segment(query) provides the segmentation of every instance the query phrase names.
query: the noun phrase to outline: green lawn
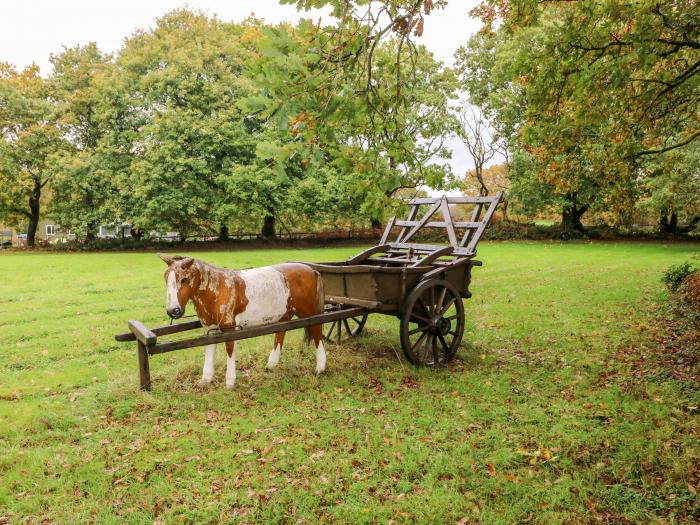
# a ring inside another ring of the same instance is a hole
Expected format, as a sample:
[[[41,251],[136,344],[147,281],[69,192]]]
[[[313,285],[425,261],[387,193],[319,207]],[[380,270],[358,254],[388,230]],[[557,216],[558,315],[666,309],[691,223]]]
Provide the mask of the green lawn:
[[[697,384],[659,371],[640,373],[638,363],[656,350],[654,312],[665,293],[658,277],[666,267],[699,255],[698,245],[571,243],[483,243],[479,255],[485,266],[474,271],[471,301],[466,301],[467,331],[458,359],[442,370],[414,370],[400,354],[397,319],[370,316],[366,335],[344,346],[328,346],[328,372],[316,378],[314,351],[302,344],[300,333],[289,334],[279,367],[270,373],[265,368],[272,336],[241,342],[235,391],[223,389],[224,353],[218,356],[215,382],[203,391],[195,386],[201,373],[202,349],[191,349],[152,358],[154,390],[140,393],[134,345],[113,341],[131,317],[153,325],[164,323],[164,264],[153,254],[0,254],[0,523],[148,523],[289,522],[544,523],[691,523],[700,518],[695,491],[699,457],[697,442]],[[339,261],[361,249],[347,248],[204,253],[202,259],[232,267],[247,267],[290,260]]]

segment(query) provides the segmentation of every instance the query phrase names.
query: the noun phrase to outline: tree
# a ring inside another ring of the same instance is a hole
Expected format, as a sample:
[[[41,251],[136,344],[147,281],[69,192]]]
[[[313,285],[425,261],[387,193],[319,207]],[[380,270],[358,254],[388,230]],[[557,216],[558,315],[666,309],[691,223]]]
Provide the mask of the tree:
[[[254,119],[247,119],[237,108],[236,102],[249,92],[248,82],[241,76],[244,60],[254,47],[245,40],[244,27],[221,23],[218,19],[185,10],[176,10],[160,18],[152,31],[137,31],[126,43],[117,59],[121,88],[129,113],[137,119],[122,133],[123,143],[134,155],[129,177],[121,180],[122,192],[130,202],[122,204],[138,229],[172,229],[179,232],[182,239],[194,232],[208,229],[212,222],[217,221],[224,237],[231,217],[230,196],[226,193],[227,179],[238,174],[237,166],[250,164],[255,158],[255,133],[258,127]]]
[[[700,143],[696,142],[691,146],[669,152],[659,158],[657,162],[650,163],[644,182],[638,208],[644,212],[658,218],[660,232],[671,234],[682,234],[697,230],[700,223]]]
[[[303,20],[297,27],[282,26],[266,30],[266,38],[261,44],[261,58],[253,63],[250,74],[255,78],[258,92],[244,101],[246,111],[265,119],[268,128],[277,130],[277,141],[258,148],[258,154],[280,166],[292,159],[299,158],[305,169],[318,174],[321,166],[329,164],[344,176],[353,179],[354,185],[344,185],[363,201],[361,212],[370,216],[373,223],[379,223],[390,199],[398,190],[426,185],[441,189],[454,182],[444,160],[450,157],[443,141],[456,128],[448,104],[456,86],[452,72],[442,66],[423,47],[403,48],[402,38],[389,38],[372,46],[369,70],[361,69],[353,60],[342,69],[326,62],[338,43],[327,36],[334,32],[333,28],[322,28]]]
[[[487,0],[477,10],[487,24],[469,49],[466,64],[486,75],[476,75],[475,89],[491,105],[495,97],[485,93],[484,86],[499,85],[498,95],[509,91],[515,100],[525,101],[516,125],[518,143],[537,169],[537,180],[545,183],[556,199],[563,199],[562,220],[564,228],[581,228],[581,215],[590,209],[613,211],[608,215],[614,222],[630,210],[639,191],[639,183],[649,171],[645,165],[652,157],[689,145],[700,136],[697,107],[700,100],[698,42],[700,7],[692,0],[676,0],[664,2],[643,1],[625,4],[613,0],[568,2],[527,0],[507,1]]]
[[[112,124],[106,119],[105,84],[113,79],[113,63],[110,56],[101,53],[94,43],[66,49],[50,58],[55,70],[49,80],[58,102],[59,125],[68,147],[57,161],[57,171],[54,179],[50,211],[63,227],[67,227],[77,233],[82,232],[88,241],[95,237],[99,225],[115,221],[117,216],[112,203],[116,188],[110,156],[112,151],[104,147],[103,139]]]
[[[473,175],[479,187],[479,194],[485,196],[489,194],[489,189],[484,180],[483,172],[485,165],[493,159],[498,152],[500,148],[494,137],[494,132],[490,127],[479,108],[467,103],[462,108],[460,115],[460,129],[458,135],[465,146],[471,157],[474,164],[474,169],[467,173]]]
[[[27,220],[27,244],[34,247],[36,232],[45,198],[45,190],[53,175],[55,156],[64,146],[56,120],[56,107],[49,83],[41,77],[37,66],[31,66],[19,72],[8,64],[0,64],[0,185],[4,189],[0,193],[0,218],[12,224],[18,224]]]

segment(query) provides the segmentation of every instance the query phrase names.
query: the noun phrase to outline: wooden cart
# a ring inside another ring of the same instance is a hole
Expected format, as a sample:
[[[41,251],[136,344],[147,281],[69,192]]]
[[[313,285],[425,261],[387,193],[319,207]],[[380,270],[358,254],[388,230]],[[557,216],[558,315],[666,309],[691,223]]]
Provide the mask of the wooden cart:
[[[391,218],[378,244],[342,262],[306,263],[322,275],[325,294],[325,313],[310,317],[256,327],[207,334],[197,337],[174,341],[159,339],[165,336],[202,327],[198,320],[149,329],[137,321],[129,321],[130,332],[116,335],[117,341],[137,341],[141,387],[150,391],[149,356],[181,349],[243,339],[325,323],[324,332],[326,339],[339,342],[344,337],[354,337],[362,333],[369,314],[376,313],[400,317],[400,340],[405,355],[415,366],[431,366],[445,363],[454,357],[463,336],[465,321],[463,299],[471,297],[469,289],[472,268],[483,264],[475,259],[477,245],[502,198],[501,192],[492,197],[458,197],[420,198],[409,201],[409,211],[406,220]],[[429,244],[412,242],[420,231],[426,233],[426,229],[444,230],[449,244]],[[471,207],[468,220],[453,220],[465,206]]]

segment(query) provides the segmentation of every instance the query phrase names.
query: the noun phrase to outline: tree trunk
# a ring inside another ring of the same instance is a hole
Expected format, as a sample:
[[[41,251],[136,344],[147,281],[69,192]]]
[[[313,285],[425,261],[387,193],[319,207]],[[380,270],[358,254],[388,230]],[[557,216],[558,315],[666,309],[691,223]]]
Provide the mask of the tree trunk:
[[[27,245],[33,248],[36,244],[36,234],[38,227],[40,215],[40,202],[42,185],[40,181],[35,180],[33,190],[29,200],[29,206],[30,210],[27,234]]]
[[[221,224],[220,227],[218,239],[219,241],[224,242],[229,241],[230,237],[229,236],[229,229],[227,225],[225,224]]]
[[[590,206],[588,204],[578,207],[575,199],[572,199],[571,203],[564,206],[562,210],[562,220],[561,225],[563,232],[570,234],[576,231],[585,233],[585,229],[581,222],[581,218]]]
[[[94,220],[92,220],[86,223],[86,234],[85,241],[89,242],[93,241],[96,237],[97,231],[97,226]],[[94,204],[94,200],[91,192],[88,191],[86,194],[85,202],[88,210],[92,210]]]
[[[382,223],[379,219],[373,218],[371,219],[370,220],[372,229],[382,229]]]
[[[276,218],[274,214],[274,210],[268,208],[268,214],[264,217],[264,221],[261,233],[262,239],[273,239],[276,237],[275,230]]]

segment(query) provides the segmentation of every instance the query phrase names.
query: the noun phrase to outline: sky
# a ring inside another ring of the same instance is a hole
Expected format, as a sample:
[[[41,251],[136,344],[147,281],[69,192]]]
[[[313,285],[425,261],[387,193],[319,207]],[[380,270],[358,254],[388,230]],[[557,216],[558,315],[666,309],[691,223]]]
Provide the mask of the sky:
[[[154,20],[166,12],[181,7],[199,10],[227,21],[241,21],[252,13],[268,22],[295,21],[303,17],[318,19],[324,12],[299,13],[293,6],[279,4],[277,0],[145,0],[3,0],[0,15],[0,61],[12,63],[19,68],[35,63],[39,65],[43,74],[51,73],[50,55],[61,51],[63,46],[69,47],[94,41],[103,52],[115,52],[120,48],[124,40],[136,30],[154,27]],[[478,0],[450,0],[444,10],[434,10],[426,19],[423,37],[419,40],[440,60],[451,66],[453,53],[479,28],[479,22],[468,17],[468,12]],[[453,151],[452,167],[456,174],[461,174],[473,165],[460,141],[454,140],[448,144]]]

